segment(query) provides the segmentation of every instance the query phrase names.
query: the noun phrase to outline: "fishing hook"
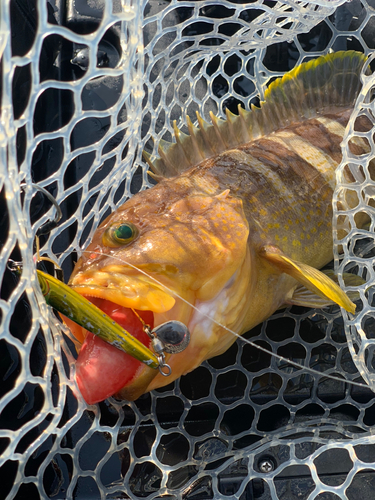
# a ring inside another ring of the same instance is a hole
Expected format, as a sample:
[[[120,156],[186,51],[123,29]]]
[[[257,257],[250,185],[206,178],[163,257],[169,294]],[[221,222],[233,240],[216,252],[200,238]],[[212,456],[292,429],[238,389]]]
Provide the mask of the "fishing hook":
[[[62,212],[60,207],[55,198],[44,188],[35,183],[31,183],[30,186],[44,194],[53,205],[55,207],[56,213],[54,220],[47,222],[41,226],[37,232],[38,236],[44,235],[49,233],[53,229],[57,226],[62,217]],[[28,184],[24,183],[20,183],[20,189],[24,189],[28,187]]]

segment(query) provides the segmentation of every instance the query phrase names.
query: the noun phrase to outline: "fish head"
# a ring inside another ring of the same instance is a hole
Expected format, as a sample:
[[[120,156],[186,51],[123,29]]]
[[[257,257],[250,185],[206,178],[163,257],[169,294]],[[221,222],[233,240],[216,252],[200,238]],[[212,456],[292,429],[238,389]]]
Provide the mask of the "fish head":
[[[194,307],[207,305],[205,311],[220,323],[226,325],[225,308],[222,303],[217,309],[215,300],[223,301],[222,294],[224,289],[227,302],[232,293],[233,300],[237,300],[236,293],[231,292],[232,286],[238,287],[239,274],[245,262],[247,253],[248,226],[240,199],[230,195],[229,190],[219,193],[191,192],[173,187],[173,181],[167,180],[151,189],[137,194],[108,217],[97,230],[91,242],[77,263],[69,283],[72,288],[90,300],[99,299],[127,308],[153,312],[154,326],[176,319],[189,327],[192,321],[191,340],[186,352],[167,356],[172,364],[173,378],[159,376],[153,386],[165,385],[197,366],[213,352],[217,351],[217,334],[200,335]],[[120,392],[123,398],[134,399],[144,392],[158,372],[142,365],[138,375]]]

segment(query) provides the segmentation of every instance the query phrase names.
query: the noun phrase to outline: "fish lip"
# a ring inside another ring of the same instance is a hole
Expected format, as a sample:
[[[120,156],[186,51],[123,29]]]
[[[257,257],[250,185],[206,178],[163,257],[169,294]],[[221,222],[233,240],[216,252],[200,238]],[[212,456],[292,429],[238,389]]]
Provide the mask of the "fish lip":
[[[175,299],[169,293],[159,290],[159,293],[162,294],[161,300],[157,300],[158,297],[150,297],[143,298],[142,296],[130,297],[124,294],[118,289],[90,284],[72,285],[69,286],[75,291],[89,300],[90,300],[90,297],[104,299],[124,307],[140,310],[148,310],[156,314],[167,312],[172,309],[175,303]],[[157,294],[158,290],[157,288],[155,292]]]

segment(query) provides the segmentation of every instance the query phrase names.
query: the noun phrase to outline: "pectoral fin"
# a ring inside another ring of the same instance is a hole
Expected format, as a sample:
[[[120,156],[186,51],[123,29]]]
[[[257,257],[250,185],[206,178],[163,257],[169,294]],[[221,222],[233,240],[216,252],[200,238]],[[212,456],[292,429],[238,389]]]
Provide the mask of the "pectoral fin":
[[[327,298],[321,297],[309,290],[303,285],[299,285],[295,290],[291,298],[286,301],[287,304],[314,308],[321,308],[333,305],[335,302]],[[348,273],[343,273],[343,279],[346,286],[359,286],[366,282],[359,276]],[[338,284],[338,278],[330,268],[329,270],[324,270],[321,272]],[[347,291],[346,293],[351,301],[356,301],[361,297],[358,291]]]
[[[358,287],[367,282],[360,276],[350,273],[343,273],[342,277],[345,284],[345,286]],[[337,276],[332,269],[325,269],[321,271],[321,272],[332,280],[339,285],[338,277]],[[347,292],[347,294],[352,293],[355,298],[351,300],[356,300],[360,297],[359,292]]]
[[[316,308],[321,308],[334,305],[336,303],[331,300],[325,297],[324,298],[319,296],[302,285],[299,285],[295,290],[292,295],[293,296],[284,303],[287,305],[294,305],[303,307]]]
[[[323,303],[327,305],[332,301],[351,313],[355,312],[356,306],[336,283],[322,272],[305,264],[293,260],[282,254],[280,250],[274,247],[264,247],[261,253],[262,257],[271,263],[281,271],[291,276],[304,286],[311,294],[297,292],[296,300],[292,299],[294,304],[307,305],[315,307],[322,307]],[[313,295],[316,296],[317,301],[314,301]],[[319,298],[324,299],[324,301],[319,300]]]

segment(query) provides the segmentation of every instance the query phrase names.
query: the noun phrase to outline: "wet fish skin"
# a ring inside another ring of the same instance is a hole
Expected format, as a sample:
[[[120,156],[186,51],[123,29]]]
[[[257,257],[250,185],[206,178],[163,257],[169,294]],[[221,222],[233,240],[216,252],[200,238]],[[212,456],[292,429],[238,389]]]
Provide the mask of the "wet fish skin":
[[[188,325],[192,339],[186,352],[166,357],[172,369],[172,377],[167,379],[146,367],[132,383],[120,391],[119,397],[135,399],[142,393],[164,385],[199,366],[202,361],[225,351],[236,339],[221,324],[241,334],[266,319],[277,309],[287,304],[298,304],[297,288],[305,285],[311,294],[305,294],[304,305],[337,303],[354,313],[355,307],[347,296],[328,278],[318,270],[332,260],[332,197],[336,182],[335,171],[341,160],[341,141],[360,85],[359,74],[365,60],[363,55],[351,51],[329,55],[293,70],[266,93],[266,103],[248,115],[242,111],[237,119],[230,116],[224,124],[213,118],[213,125],[208,127],[199,116],[200,130],[189,124],[190,138],[176,130],[176,145],[160,151],[161,159],[150,164],[160,184],[149,190],[137,194],[107,218],[95,234],[92,242],[74,270],[70,284],[77,292],[110,300],[125,306],[154,311],[155,326],[172,318]],[[127,246],[103,247],[103,235],[109,226],[128,222],[137,226],[140,235]],[[368,145],[359,138],[350,145],[357,154],[368,153]],[[167,289],[173,290],[200,311],[194,310]],[[341,80],[347,83],[348,92],[336,92],[337,88],[342,89]],[[138,268],[157,280],[158,284],[126,263]],[[364,120],[357,125],[365,130],[368,125]],[[350,207],[356,200],[346,199]],[[219,325],[204,316],[213,317]]]

